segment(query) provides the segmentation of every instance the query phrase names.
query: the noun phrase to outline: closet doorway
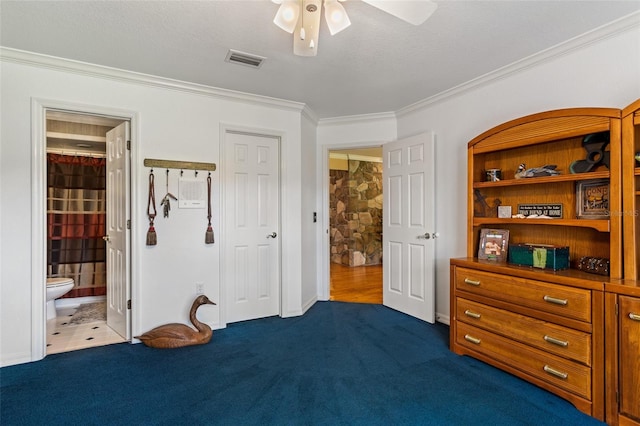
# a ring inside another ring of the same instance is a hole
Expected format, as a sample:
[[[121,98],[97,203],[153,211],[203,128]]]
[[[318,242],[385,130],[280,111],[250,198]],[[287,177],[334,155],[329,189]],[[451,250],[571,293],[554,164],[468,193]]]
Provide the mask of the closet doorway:
[[[382,214],[383,210],[382,147],[330,150],[329,155],[329,266],[330,271],[329,299],[335,301],[382,304],[382,287],[383,283],[382,266]]]
[[[45,135],[46,139],[46,277],[73,279],[74,287],[54,302],[56,317],[46,316],[46,353],[49,354],[126,341],[130,340],[130,314],[126,305],[130,296],[129,227],[130,192],[129,177],[130,160],[127,145],[129,139],[129,119],[51,109],[46,109]]]

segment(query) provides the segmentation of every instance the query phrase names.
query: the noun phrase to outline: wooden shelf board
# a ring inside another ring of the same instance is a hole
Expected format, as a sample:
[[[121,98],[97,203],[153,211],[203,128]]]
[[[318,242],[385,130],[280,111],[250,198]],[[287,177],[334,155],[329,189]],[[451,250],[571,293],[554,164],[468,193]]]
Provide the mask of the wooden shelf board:
[[[473,182],[473,188],[495,187],[499,187],[523,185],[542,184],[561,182],[578,181],[605,178],[610,178],[610,171],[600,171],[598,172],[593,172],[561,175],[544,177],[513,179],[503,180],[495,182]]]
[[[479,218],[475,217],[473,221],[475,226],[488,225],[498,225],[503,224],[507,225],[511,224],[518,225],[530,224],[537,225],[564,226],[591,228],[601,232],[610,232],[610,221],[605,219],[529,219],[507,218]]]

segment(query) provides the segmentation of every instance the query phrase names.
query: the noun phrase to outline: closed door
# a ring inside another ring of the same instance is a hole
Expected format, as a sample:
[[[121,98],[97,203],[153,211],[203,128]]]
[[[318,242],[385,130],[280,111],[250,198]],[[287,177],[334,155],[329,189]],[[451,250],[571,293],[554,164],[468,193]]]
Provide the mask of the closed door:
[[[276,315],[280,314],[280,227],[279,138],[270,136],[227,131],[224,136],[224,179],[223,183],[224,199],[224,219],[225,227],[223,261],[223,285],[226,296],[225,317],[227,323]]]
[[[127,304],[130,297],[129,274],[129,257],[127,248],[129,244],[129,231],[127,226],[129,207],[129,152],[127,148],[127,142],[129,138],[129,122],[124,122],[107,133],[106,140],[106,173],[107,177],[106,210],[107,234],[105,238],[107,242],[107,325],[127,340],[131,339],[130,332],[130,313]]]
[[[389,307],[431,323],[435,322],[435,295],[434,274],[435,240],[436,236],[433,204],[435,192],[434,165],[434,134],[427,133],[383,145],[384,206],[383,231],[384,254],[383,259],[383,304]]]

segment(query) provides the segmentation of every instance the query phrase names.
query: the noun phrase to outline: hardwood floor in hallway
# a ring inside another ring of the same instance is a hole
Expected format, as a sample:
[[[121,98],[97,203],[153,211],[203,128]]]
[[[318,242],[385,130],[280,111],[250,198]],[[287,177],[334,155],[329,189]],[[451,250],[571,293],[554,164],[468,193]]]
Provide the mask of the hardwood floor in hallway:
[[[382,265],[374,265],[354,267],[350,267],[334,263],[330,263],[330,300],[335,301],[378,304],[382,304]]]

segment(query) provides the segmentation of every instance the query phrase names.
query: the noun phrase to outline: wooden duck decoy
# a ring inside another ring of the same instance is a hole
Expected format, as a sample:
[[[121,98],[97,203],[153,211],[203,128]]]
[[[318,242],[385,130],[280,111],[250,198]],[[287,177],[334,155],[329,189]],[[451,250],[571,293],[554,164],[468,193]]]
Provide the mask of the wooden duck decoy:
[[[213,332],[209,326],[199,321],[196,316],[196,311],[201,305],[208,304],[217,305],[211,301],[204,295],[200,295],[193,302],[190,312],[190,319],[196,330],[186,325],[177,323],[172,323],[159,326],[139,336],[134,336],[139,339],[147,346],[155,348],[175,348],[193,345],[206,344],[211,340]]]
[[[560,172],[556,170],[557,165],[545,165],[541,167],[526,169],[526,165],[522,162],[515,173],[515,179],[547,176],[554,176],[560,174]]]

